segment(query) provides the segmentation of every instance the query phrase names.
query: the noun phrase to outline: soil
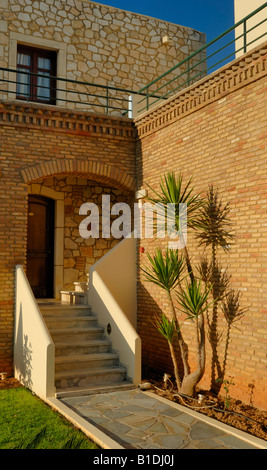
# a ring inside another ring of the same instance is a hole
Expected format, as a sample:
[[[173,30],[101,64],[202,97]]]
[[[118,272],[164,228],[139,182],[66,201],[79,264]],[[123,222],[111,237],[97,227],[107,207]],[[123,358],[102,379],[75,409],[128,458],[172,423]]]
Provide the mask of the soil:
[[[152,385],[149,390],[165,398],[175,402],[220,421],[228,425],[264,440],[267,441],[267,411],[263,411],[234,399],[230,398],[228,407],[225,409],[225,398],[222,396],[218,396],[207,391],[200,390],[196,393],[204,396],[202,404],[198,404],[198,397],[194,398],[183,396],[178,396],[176,391],[169,384],[166,389],[163,380],[147,380]],[[22,387],[21,383],[12,377],[4,380],[0,380],[0,390],[18,387]]]
[[[22,387],[23,387],[21,383],[17,380],[16,379],[11,377],[12,378],[8,378],[4,380],[1,380],[0,378],[0,390],[13,388]]]
[[[195,398],[184,396],[179,396],[172,386],[173,385],[168,385],[166,389],[163,380],[147,380],[152,386],[149,391],[151,391],[165,398],[203,414],[256,437],[267,441],[267,411],[260,410],[252,406],[245,404],[239,400],[229,398],[229,403],[225,407],[225,396],[221,395],[216,395],[208,391],[202,390],[198,390]],[[198,403],[198,394],[204,395],[202,403]]]

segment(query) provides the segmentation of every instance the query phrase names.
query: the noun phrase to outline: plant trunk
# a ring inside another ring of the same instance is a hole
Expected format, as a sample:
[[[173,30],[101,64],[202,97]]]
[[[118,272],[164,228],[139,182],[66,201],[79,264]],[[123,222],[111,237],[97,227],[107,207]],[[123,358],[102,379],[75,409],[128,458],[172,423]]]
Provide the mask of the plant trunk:
[[[205,335],[204,322],[204,318],[203,314],[200,314],[196,322],[197,351],[197,357],[198,365],[197,370],[184,377],[180,388],[179,392],[189,396],[193,396],[195,394],[195,390],[196,386],[199,382],[203,376],[205,369]]]
[[[174,373],[176,382],[177,390],[179,391],[181,384],[181,380],[179,374],[177,361],[173,345],[171,342],[168,342],[171,356],[173,364],[174,369]]]
[[[179,322],[178,322],[172,298],[170,292],[168,292],[168,295],[172,311],[172,315],[174,320],[177,332],[178,342],[180,350],[182,360],[184,369],[184,375],[188,375],[189,373],[189,367],[187,357],[187,351],[180,329]]]

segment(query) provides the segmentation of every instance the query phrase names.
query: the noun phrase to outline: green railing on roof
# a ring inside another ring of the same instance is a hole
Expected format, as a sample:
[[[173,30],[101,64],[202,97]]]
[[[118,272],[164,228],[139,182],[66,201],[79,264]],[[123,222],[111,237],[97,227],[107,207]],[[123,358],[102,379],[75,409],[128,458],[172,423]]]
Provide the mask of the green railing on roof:
[[[0,77],[0,84],[6,83],[10,84],[9,88],[5,89],[0,86],[0,93],[6,93],[11,98],[17,99],[28,102],[32,102],[70,107],[76,110],[86,110],[94,112],[98,109],[100,113],[110,114],[114,113],[124,115],[128,113],[130,96],[138,92],[109,85],[104,85],[59,77],[40,73],[35,73],[23,70],[12,69],[4,67],[0,67],[0,71],[8,73],[8,78]],[[47,85],[43,85],[37,82],[32,84],[32,77],[37,77],[38,80],[42,78],[47,81]],[[23,77],[28,78],[25,83]]]
[[[262,25],[266,25],[267,17],[267,1],[265,3],[214,39],[190,55],[144,87],[139,90],[140,98],[136,104],[138,113],[144,112],[162,100],[166,100],[172,95],[187,87],[231,61],[236,54],[245,52],[261,39],[267,38],[267,28],[256,37],[251,38],[251,33],[256,31]],[[259,13],[264,11],[265,18],[259,20],[256,24],[248,25],[251,19],[256,20]],[[241,35],[238,31],[242,29]],[[161,94],[161,97],[155,96]],[[234,38],[231,37],[235,34]]]

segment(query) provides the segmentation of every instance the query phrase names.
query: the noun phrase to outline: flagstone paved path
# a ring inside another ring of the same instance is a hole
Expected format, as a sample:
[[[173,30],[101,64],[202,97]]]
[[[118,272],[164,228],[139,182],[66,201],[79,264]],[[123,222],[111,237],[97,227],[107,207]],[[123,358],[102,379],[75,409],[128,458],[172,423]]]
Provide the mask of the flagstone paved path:
[[[194,415],[184,412],[183,407],[170,403],[166,400],[159,399],[156,394],[143,392],[138,389],[121,391],[61,399],[63,403],[121,445],[124,449],[255,449],[255,446],[216,427],[198,418]]]

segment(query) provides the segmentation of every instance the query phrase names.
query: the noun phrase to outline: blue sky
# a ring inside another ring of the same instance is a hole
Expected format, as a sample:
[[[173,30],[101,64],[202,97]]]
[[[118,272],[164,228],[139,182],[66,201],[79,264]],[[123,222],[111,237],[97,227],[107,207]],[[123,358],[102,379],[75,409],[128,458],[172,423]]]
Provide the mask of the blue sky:
[[[97,2],[99,3],[150,16],[175,23],[183,26],[187,26],[207,34],[207,42],[212,40],[234,24],[234,0],[146,0],[108,0]]]

